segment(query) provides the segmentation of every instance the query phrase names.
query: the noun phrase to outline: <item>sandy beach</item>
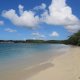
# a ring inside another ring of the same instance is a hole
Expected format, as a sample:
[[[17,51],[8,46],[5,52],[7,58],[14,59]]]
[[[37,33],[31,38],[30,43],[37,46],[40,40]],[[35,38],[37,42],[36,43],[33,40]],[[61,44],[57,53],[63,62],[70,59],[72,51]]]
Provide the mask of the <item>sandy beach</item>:
[[[52,60],[45,64],[49,67],[45,68],[44,68],[39,72],[35,75],[28,79],[25,80],[80,80],[80,48],[78,47],[72,47],[69,51],[64,54],[60,55],[56,57]]]
[[[10,71],[12,70],[8,71],[5,71],[5,73],[3,72],[0,73],[0,80],[80,80],[80,48],[78,47],[72,47],[74,46],[70,47],[67,51],[62,53],[62,54],[54,56],[52,56],[52,58],[45,62],[35,65],[32,66],[28,68],[25,67],[24,69],[18,69],[20,68]]]

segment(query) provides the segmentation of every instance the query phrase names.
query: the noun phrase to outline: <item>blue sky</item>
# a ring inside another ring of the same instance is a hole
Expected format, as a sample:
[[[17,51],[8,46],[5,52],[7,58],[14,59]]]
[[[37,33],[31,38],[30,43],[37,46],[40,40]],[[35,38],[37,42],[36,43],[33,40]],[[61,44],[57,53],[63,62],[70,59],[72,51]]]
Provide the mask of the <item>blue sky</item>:
[[[19,40],[30,39],[43,39],[48,40],[52,39],[63,40],[68,38],[68,36],[69,36],[80,29],[79,24],[80,26],[79,22],[80,16],[80,0],[15,0],[17,1],[13,0],[0,0],[0,40],[17,40],[21,39]],[[47,14],[44,15],[44,17],[47,17],[43,19],[42,15],[46,12]],[[20,11],[18,10],[22,10],[22,14],[20,16]],[[14,16],[17,14],[18,16],[18,18]],[[27,18],[24,21],[24,19],[25,16]],[[13,10],[15,10],[15,14],[14,12]],[[24,15],[24,16],[23,18],[23,13]],[[60,5],[62,4],[63,6]],[[23,9],[24,6],[24,11]],[[10,10],[13,9],[12,11]],[[27,13],[24,12],[26,11]],[[58,14],[61,13],[60,15]],[[26,16],[31,16],[29,17]],[[18,21],[13,21],[16,20]],[[57,10],[54,10],[55,9]],[[13,14],[15,15],[12,15]],[[29,15],[30,14],[32,15]],[[13,19],[14,18],[16,19]]]

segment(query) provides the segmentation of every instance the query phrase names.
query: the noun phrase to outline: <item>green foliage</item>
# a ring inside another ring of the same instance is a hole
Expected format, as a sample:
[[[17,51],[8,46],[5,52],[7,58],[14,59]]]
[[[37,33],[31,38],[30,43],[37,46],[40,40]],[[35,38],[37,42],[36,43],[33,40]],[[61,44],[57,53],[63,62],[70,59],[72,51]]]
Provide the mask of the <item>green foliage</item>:
[[[44,43],[44,40],[26,40],[26,43]]]
[[[79,40],[77,45],[80,46],[80,40]]]
[[[67,41],[68,44],[79,45],[80,45],[80,31],[78,31],[78,32],[74,34],[70,37],[69,38]]]

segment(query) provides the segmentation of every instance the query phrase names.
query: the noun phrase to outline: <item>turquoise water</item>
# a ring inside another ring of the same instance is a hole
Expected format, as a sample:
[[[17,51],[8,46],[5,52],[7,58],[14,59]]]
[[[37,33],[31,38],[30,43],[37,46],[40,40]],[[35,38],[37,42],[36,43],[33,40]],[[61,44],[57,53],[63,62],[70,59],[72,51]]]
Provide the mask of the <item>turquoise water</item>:
[[[10,44],[0,44],[0,73],[1,75],[3,71],[3,75],[4,74],[9,71],[10,71],[14,70],[13,71],[17,70],[31,67],[31,66],[39,64],[47,61],[52,57],[58,54],[61,54],[63,52],[64,54],[66,50],[67,51],[69,48],[69,46],[61,44],[26,44],[22,43],[12,44],[8,43]]]
[[[27,78],[31,76],[33,72],[34,75],[35,71],[36,67],[37,69],[36,71],[40,69],[37,67],[41,64],[46,63],[46,61],[49,65],[51,61],[54,57],[60,54],[60,56],[63,52],[63,54],[71,47],[66,45],[60,44],[25,44],[21,43],[13,44],[8,43],[10,44],[0,44],[0,80],[27,80]],[[47,61],[49,61],[50,59],[50,62]],[[25,74],[25,78],[24,76]],[[29,74],[30,76],[28,76]],[[44,68],[44,65],[43,66]]]

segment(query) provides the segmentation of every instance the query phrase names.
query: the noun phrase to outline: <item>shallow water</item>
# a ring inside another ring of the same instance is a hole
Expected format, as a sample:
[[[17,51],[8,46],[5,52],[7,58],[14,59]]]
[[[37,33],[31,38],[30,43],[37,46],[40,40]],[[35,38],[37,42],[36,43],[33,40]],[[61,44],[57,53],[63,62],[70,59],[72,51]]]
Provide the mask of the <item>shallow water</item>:
[[[7,80],[13,80],[13,77],[12,78],[12,79],[10,78],[9,77],[10,73],[18,73],[15,71],[18,71],[30,68],[31,66],[40,65],[38,64],[43,63],[47,61],[52,57],[58,54],[62,54],[60,53],[67,51],[70,47],[66,45],[60,44],[29,44],[19,43],[17,44],[0,44],[0,74],[1,78],[0,80],[5,80],[5,79]],[[14,79],[15,80],[16,80],[18,79]]]

